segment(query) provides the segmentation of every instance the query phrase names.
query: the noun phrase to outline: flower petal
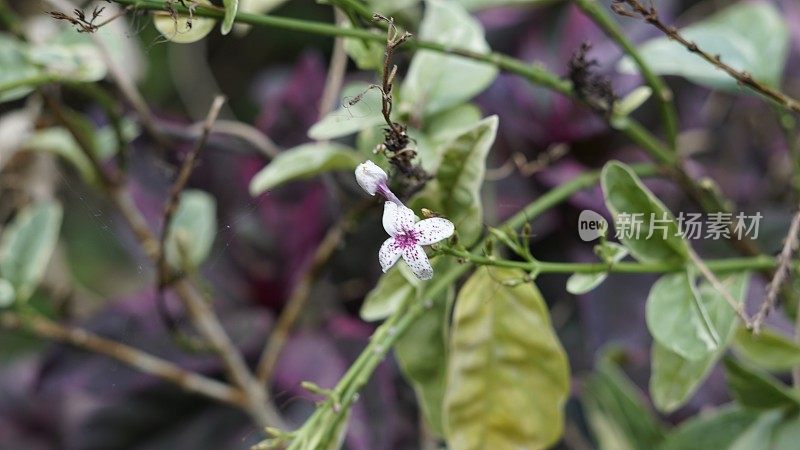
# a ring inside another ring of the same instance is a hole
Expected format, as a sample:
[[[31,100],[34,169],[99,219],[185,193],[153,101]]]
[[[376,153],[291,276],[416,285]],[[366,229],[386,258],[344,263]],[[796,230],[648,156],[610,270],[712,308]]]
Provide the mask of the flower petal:
[[[431,218],[420,221],[414,225],[414,229],[417,239],[417,243],[420,245],[429,245],[448,238],[454,234],[454,224],[449,220],[442,218]]]
[[[381,187],[387,190],[386,184],[388,180],[388,176],[385,171],[371,161],[368,160],[357,167],[355,171],[356,180],[361,187],[368,193],[374,196],[375,194]]]
[[[387,201],[384,205],[383,225],[386,231],[389,235],[394,236],[404,231],[413,229],[415,220],[415,216],[412,210],[402,205],[398,205],[392,202]]]
[[[396,244],[395,240],[393,237],[386,240],[381,247],[378,255],[381,266],[384,273],[395,264],[402,254],[403,252],[402,248]]]
[[[404,260],[415,275],[422,280],[428,280],[432,278],[433,274],[433,270],[429,260],[423,248],[418,245],[405,248],[402,255]]]

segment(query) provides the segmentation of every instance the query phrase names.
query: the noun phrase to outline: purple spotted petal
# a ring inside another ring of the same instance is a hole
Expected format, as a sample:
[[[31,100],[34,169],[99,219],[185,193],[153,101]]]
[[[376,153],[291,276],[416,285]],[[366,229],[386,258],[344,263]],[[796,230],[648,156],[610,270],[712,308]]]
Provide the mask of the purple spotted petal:
[[[428,280],[432,278],[433,274],[433,270],[429,260],[426,254],[421,246],[416,245],[414,246],[410,246],[403,249],[403,258],[414,274],[421,280]]]
[[[386,231],[389,235],[394,236],[405,231],[412,230],[415,222],[415,216],[412,210],[404,206],[387,201],[384,205],[383,225]]]
[[[454,227],[453,223],[446,219],[442,218],[429,218],[421,221],[415,224],[414,229],[418,245],[429,245],[448,238],[454,233]]]
[[[397,243],[393,237],[389,237],[382,245],[379,251],[379,260],[384,273],[395,264],[402,254],[403,252],[402,248]]]

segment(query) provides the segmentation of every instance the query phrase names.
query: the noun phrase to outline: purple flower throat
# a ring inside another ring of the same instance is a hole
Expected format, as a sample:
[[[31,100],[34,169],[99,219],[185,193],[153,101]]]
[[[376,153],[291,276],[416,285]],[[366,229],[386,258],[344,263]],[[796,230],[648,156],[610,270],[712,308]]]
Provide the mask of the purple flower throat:
[[[398,247],[403,248],[410,248],[416,246],[418,242],[418,237],[416,232],[412,229],[403,229],[401,232],[394,236],[395,242]]]

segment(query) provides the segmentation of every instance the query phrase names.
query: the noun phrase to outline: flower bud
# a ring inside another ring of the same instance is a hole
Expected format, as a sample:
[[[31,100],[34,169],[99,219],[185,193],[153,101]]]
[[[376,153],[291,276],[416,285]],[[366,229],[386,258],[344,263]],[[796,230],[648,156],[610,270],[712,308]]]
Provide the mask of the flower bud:
[[[400,206],[404,206],[394,193],[388,188],[388,176],[385,171],[371,161],[368,160],[358,166],[355,171],[355,175],[358,183],[366,192],[373,196],[377,193],[382,195],[385,199],[394,203]]]
[[[385,171],[371,161],[368,160],[357,167],[355,171],[356,180],[361,187],[368,193],[374,196],[379,190],[388,189],[386,186],[388,180],[388,176]]]

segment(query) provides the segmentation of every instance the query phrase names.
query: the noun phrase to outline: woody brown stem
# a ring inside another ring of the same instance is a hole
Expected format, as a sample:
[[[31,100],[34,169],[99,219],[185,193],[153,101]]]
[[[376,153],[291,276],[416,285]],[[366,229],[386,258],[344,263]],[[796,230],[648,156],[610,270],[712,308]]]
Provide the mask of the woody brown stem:
[[[168,361],[119,342],[104,338],[84,329],[62,325],[41,316],[23,317],[13,312],[8,312],[0,314],[0,328],[23,331],[42,338],[62,342],[92,352],[104,355],[117,360],[137,370],[171,382],[190,392],[239,407],[244,407],[246,403],[243,393],[224,383],[184,369]]]
[[[611,7],[617,14],[629,17],[639,17],[659,30],[669,38],[682,45],[690,52],[696,54],[715,67],[723,71],[743,86],[748,88],[766,98],[775,102],[785,108],[796,113],[800,113],[800,101],[793,98],[757,80],[749,72],[737,70],[722,61],[721,56],[717,54],[713,55],[702,49],[694,42],[687,39],[673,26],[668,26],[661,21],[655,7],[647,8],[637,0],[614,0]]]

